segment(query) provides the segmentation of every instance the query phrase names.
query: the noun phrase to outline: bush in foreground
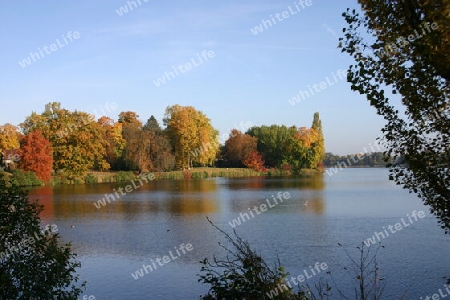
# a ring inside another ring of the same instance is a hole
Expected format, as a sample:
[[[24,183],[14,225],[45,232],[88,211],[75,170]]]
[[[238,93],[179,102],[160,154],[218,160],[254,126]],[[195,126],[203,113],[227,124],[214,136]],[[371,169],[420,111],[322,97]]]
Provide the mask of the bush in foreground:
[[[303,300],[307,300],[303,293],[296,294],[288,287],[284,288],[285,279],[289,274],[278,264],[273,269],[253,250],[247,242],[242,240],[234,231],[235,236],[234,238],[215,225],[208,219],[212,226],[219,230],[233,247],[233,250],[220,243],[219,244],[228,253],[225,259],[219,259],[214,256],[212,262],[206,258],[200,262],[202,265],[199,282],[205,283],[211,285],[209,292],[205,295],[201,296],[202,300],[225,299],[256,299]],[[283,287],[276,297],[271,296],[274,290],[278,290],[283,284]]]
[[[347,266],[342,266],[343,275],[329,271],[318,279],[312,286],[308,284],[297,286],[298,292],[294,292],[295,283],[289,285],[287,278],[290,274],[286,272],[279,262],[273,267],[269,266],[262,257],[252,250],[248,242],[241,239],[233,229],[234,237],[230,235],[215,225],[207,218],[209,223],[223,234],[229,246],[218,243],[227,253],[226,257],[221,259],[213,256],[212,262],[207,258],[199,262],[202,264],[199,282],[210,285],[210,289],[206,295],[199,296],[203,300],[220,300],[224,299],[231,300],[237,299],[274,300],[301,300],[334,299],[381,300],[385,287],[385,283],[380,273],[379,263],[377,258],[379,250],[385,247],[380,244],[367,248],[362,244],[356,247],[358,255],[355,259],[343,245],[339,244],[343,249],[348,259]],[[344,276],[350,279],[346,287],[346,291],[342,291],[336,283],[335,276]],[[351,290],[353,295],[348,295]],[[403,295],[398,299],[404,299]]]
[[[76,299],[80,295],[85,284],[76,285],[79,276],[75,274],[75,269],[81,266],[75,259],[76,255],[72,253],[70,243],[63,246],[58,245],[59,236],[56,232],[58,228],[54,225],[41,229],[39,215],[44,208],[36,202],[29,202],[27,195],[13,182],[9,184],[1,173],[0,176],[0,299]]]

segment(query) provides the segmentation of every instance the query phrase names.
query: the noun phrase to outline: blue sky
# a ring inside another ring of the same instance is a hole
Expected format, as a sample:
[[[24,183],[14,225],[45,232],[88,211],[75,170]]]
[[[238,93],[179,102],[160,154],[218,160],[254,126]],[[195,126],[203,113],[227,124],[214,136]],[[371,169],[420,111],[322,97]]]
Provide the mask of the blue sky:
[[[19,124],[33,111],[42,112],[46,103],[56,101],[61,103],[64,108],[100,113],[101,109],[116,120],[120,111],[137,111],[143,123],[153,114],[161,123],[166,106],[175,104],[191,105],[205,113],[222,135],[240,124],[266,125],[275,124],[310,126],[314,112],[319,111],[322,120],[327,151],[339,154],[357,153],[368,147],[379,134],[384,122],[369,105],[363,96],[351,91],[348,83],[335,75],[340,70],[344,71],[353,61],[337,49],[338,37],[345,25],[341,14],[348,7],[357,8],[357,1],[311,1],[311,5],[302,7],[297,1],[284,0],[272,1],[254,0],[236,1],[155,1],[135,0],[136,6],[123,0],[98,1],[2,1],[0,5],[0,36],[2,43],[0,59],[0,124],[8,123]],[[173,67],[191,62],[191,69],[158,86],[154,82],[168,72],[174,72]],[[292,106],[289,101],[301,91],[314,90],[313,84],[319,91]],[[271,14],[277,23],[255,35],[252,30],[264,20],[271,20]],[[200,64],[198,55],[212,50],[215,56]],[[29,52],[38,53],[40,48],[44,54],[33,61]],[[284,11],[287,17],[280,22],[275,15]],[[69,33],[79,32],[78,39],[68,39]],[[116,10],[126,6],[128,11],[120,16]],[[317,88],[327,77],[332,84]],[[18,63],[28,58],[31,63],[23,67]],[[106,108],[108,103],[118,105],[116,110]],[[49,54],[42,50],[45,45]],[[53,43],[53,51],[48,50]]]

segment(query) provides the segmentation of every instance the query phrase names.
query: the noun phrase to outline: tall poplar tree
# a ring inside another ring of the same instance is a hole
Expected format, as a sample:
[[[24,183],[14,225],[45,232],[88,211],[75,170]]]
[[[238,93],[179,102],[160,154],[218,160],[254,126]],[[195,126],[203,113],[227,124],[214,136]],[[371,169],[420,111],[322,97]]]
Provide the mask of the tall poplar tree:
[[[323,160],[325,156],[325,149],[324,138],[322,130],[322,123],[320,119],[319,114],[317,111],[315,114],[314,112],[314,117],[311,128],[315,130],[317,134],[317,138],[316,139],[311,145],[309,150],[311,152],[309,157],[308,158],[308,167],[311,168],[317,168]]]

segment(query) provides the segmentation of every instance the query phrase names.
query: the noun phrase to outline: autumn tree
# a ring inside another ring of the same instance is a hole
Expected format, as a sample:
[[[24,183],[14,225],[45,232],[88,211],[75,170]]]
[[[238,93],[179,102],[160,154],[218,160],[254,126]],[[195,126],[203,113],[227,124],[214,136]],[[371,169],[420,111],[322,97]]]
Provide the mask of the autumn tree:
[[[244,134],[240,131],[234,128],[230,133],[229,137],[225,143],[224,151],[225,157],[228,161],[231,166],[235,167],[239,167],[243,165],[243,161],[249,156],[250,152],[257,150],[257,138],[251,136],[247,134]]]
[[[54,102],[50,103],[46,103],[44,111],[41,114],[34,112],[31,113],[20,126],[24,134],[26,135],[34,131],[39,130],[44,137],[50,140],[52,144],[55,142],[58,137],[65,136],[75,129],[80,124],[73,124],[70,118],[70,111],[62,108],[60,102]]]
[[[319,112],[315,112],[311,128],[317,133],[316,139],[311,143],[310,150],[310,154],[308,157],[307,168],[317,168],[323,160],[325,156],[325,149],[324,138],[322,130],[322,123],[319,116]]]
[[[218,135],[218,131],[213,128],[210,120],[201,112],[190,106],[185,106],[176,105],[167,107],[164,120],[167,133],[175,150],[175,154],[176,164],[178,168],[185,169],[193,167],[194,163],[202,165],[212,164],[215,160],[217,154],[219,150]]]
[[[312,128],[300,127],[296,133],[289,137],[284,141],[283,162],[291,166],[294,173],[300,173],[301,169],[309,167],[310,162],[313,158],[314,154],[312,150],[312,146],[317,142],[318,138],[318,132]]]
[[[102,133],[105,134],[103,138],[106,143],[106,155],[105,159],[107,163],[113,167],[117,167],[118,160],[121,158],[126,145],[126,141],[122,135],[122,123],[116,122],[112,119],[103,115],[97,122],[103,129]]]
[[[196,145],[196,125],[193,119],[194,109],[191,107],[184,107],[177,105],[166,107],[164,123],[166,127],[166,131],[170,139],[175,151],[176,167],[182,169],[190,168],[192,164],[190,151],[194,149]]]
[[[84,175],[86,171],[94,169],[94,170],[105,171],[110,170],[110,164],[106,161],[106,157],[108,145],[108,141],[104,138],[106,134],[104,129],[89,113],[75,111],[72,114],[74,122],[82,122],[87,119],[91,118],[89,122],[84,123],[84,125],[77,128],[71,136],[70,143],[71,148],[75,150],[75,152],[72,156],[73,158],[82,163],[78,169],[77,175]],[[61,167],[65,169],[68,164],[66,164]]]
[[[52,135],[50,139],[54,150],[54,166],[56,170],[64,170],[65,174],[72,178],[78,176],[83,176],[87,171],[95,168],[99,170],[108,170],[110,166],[105,159],[107,142],[102,138],[105,136],[104,129],[94,120],[93,116],[83,112],[74,111],[67,114],[63,114],[60,119],[63,120],[63,124],[57,124],[61,129],[56,135]]]
[[[164,171],[173,170],[175,162],[174,156],[172,153],[172,147],[169,140],[155,118],[151,116],[145,125],[141,127],[135,121],[125,126],[124,133],[127,142],[124,154],[126,162],[129,168],[138,170],[142,172],[159,171]]]
[[[140,142],[140,139],[142,139],[142,123],[139,119],[139,115],[135,112],[130,111],[120,112],[118,121],[122,127],[122,136],[125,141],[125,148],[121,158],[122,166],[132,170],[146,170],[150,168],[150,164],[149,159],[146,155],[145,144]]]
[[[130,169],[134,170],[138,170],[141,172],[148,172],[153,169],[153,163],[150,156],[151,140],[151,136],[148,132],[144,131],[140,128],[130,126],[124,127],[124,135],[127,142],[126,147],[124,153],[124,157],[127,165]]]
[[[7,123],[1,126],[0,127],[0,155],[4,150],[15,149],[19,149],[20,145],[20,141],[21,135],[18,127],[13,125],[9,123]]]
[[[355,63],[349,67],[347,79],[351,84],[351,89],[365,95],[368,101],[385,120],[386,124],[382,130],[384,136],[381,142],[386,149],[386,157],[391,157],[400,163],[390,165],[390,179],[412,192],[416,193],[430,209],[446,233],[450,233],[450,133],[450,82],[450,4],[448,0],[415,1],[359,0],[363,13],[362,17],[356,10],[348,10],[343,15],[348,25],[344,30],[344,37],[340,39],[340,47],[354,59]]]
[[[219,142],[218,140],[219,134],[218,130],[214,129],[211,123],[211,120],[206,117],[202,112],[198,111],[195,114],[195,122],[197,129],[198,136],[196,148],[190,153],[193,155],[192,162],[200,166],[209,166],[213,165],[216,160],[217,156],[219,152]]]
[[[62,108],[60,103],[54,102],[46,105],[45,110],[42,114],[32,113],[21,125],[23,132],[26,134],[39,130],[45,138],[49,140],[53,149],[53,167],[55,171],[62,170],[71,178],[78,176],[82,176],[89,170],[95,168],[102,170],[107,170],[111,166],[105,161],[107,143],[104,139],[104,130],[95,120],[94,116],[84,112],[77,111],[71,112]]]
[[[120,112],[118,122],[122,124],[124,128],[130,126],[136,128],[142,128],[142,123],[139,119],[139,115],[135,112],[130,111]]]
[[[38,178],[43,181],[48,183],[52,179],[53,159],[53,150],[51,146],[49,141],[43,137],[40,131],[35,131],[26,135],[22,138],[21,145],[20,149],[18,153],[21,158],[19,162],[19,168],[25,171],[30,171],[35,172]]]
[[[258,151],[254,150],[253,150],[248,153],[247,157],[243,160],[243,164],[247,167],[255,170],[259,172],[262,172],[266,170],[264,166],[265,163],[262,156]]]
[[[146,132],[150,141],[148,152],[153,167],[150,171],[169,171],[173,169],[175,165],[175,156],[173,155],[172,146],[169,139],[164,131],[163,131],[155,117],[152,115],[147,122],[143,127],[143,131]]]

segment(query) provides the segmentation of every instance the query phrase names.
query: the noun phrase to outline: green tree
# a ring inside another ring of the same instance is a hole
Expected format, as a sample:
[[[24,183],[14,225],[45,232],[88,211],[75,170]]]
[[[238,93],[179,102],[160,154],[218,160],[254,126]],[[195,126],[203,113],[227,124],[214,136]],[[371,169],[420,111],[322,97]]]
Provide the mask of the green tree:
[[[403,157],[403,162],[390,166],[390,179],[412,192],[416,193],[430,209],[446,233],[450,232],[450,132],[450,104],[449,100],[450,88],[448,81],[450,77],[450,2],[446,0],[421,1],[359,0],[364,16],[360,16],[355,10],[348,10],[343,15],[348,24],[344,30],[344,37],[340,39],[340,47],[355,60],[355,64],[350,66],[347,76],[353,90],[365,95],[370,104],[387,121],[382,131],[384,135],[383,145],[387,150],[386,154],[396,161]]]
[[[77,284],[79,276],[75,273],[80,264],[76,259],[76,255],[71,250],[70,244],[60,246],[57,228],[54,224],[41,229],[39,215],[43,208],[37,201],[31,202],[26,195],[19,187],[7,184],[4,177],[0,174],[0,299],[76,299],[81,293],[85,283]]]
[[[257,149],[263,156],[266,165],[270,167],[279,167],[282,165],[284,157],[285,143],[286,139],[295,135],[298,129],[294,126],[290,127],[275,125],[267,126],[254,127],[250,128],[247,132],[249,135],[257,138]]]
[[[155,117],[152,114],[151,116],[147,121],[145,125],[143,127],[144,130],[154,132],[159,134],[160,133],[163,131]]]

